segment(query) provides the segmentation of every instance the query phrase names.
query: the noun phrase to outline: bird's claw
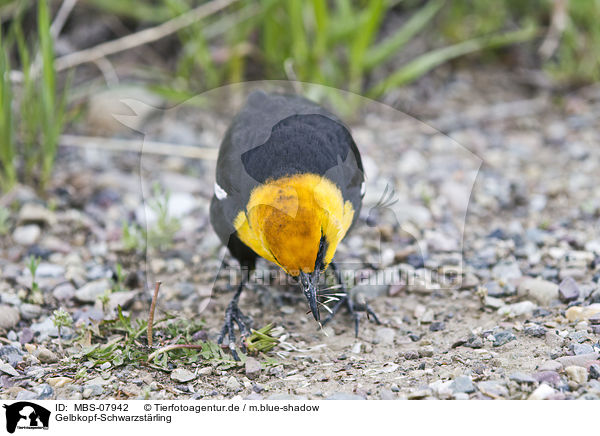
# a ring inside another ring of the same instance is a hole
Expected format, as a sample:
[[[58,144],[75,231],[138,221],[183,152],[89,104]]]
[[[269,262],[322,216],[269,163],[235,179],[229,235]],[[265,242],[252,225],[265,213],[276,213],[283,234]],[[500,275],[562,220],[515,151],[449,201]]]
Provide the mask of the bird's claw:
[[[240,284],[240,287],[227,307],[225,314],[225,320],[217,341],[220,346],[227,335],[228,339],[228,347],[233,357],[238,362],[240,359],[236,349],[236,336],[234,330],[236,323],[240,332],[241,340],[241,348],[242,352],[246,351],[245,343],[244,339],[250,335],[250,328],[252,324],[252,320],[241,312],[238,306],[238,300],[242,287]]]
[[[380,326],[381,323],[376,314],[369,304],[365,301],[358,303],[353,302],[351,297],[347,294],[339,300],[331,310],[331,312],[326,319],[322,322],[322,326],[325,326],[335,315],[341,306],[345,304],[354,321],[354,325],[355,337],[358,337],[358,333],[361,316],[361,312],[366,312],[368,321],[373,321]]]
[[[354,302],[346,289],[336,263],[332,262],[331,265],[332,269],[341,288],[341,292],[345,295],[339,300],[335,304],[327,318],[322,322],[321,326],[325,326],[335,315],[341,307],[341,306],[345,304],[354,321],[355,337],[358,337],[358,333],[361,316],[360,312],[366,312],[368,321],[373,321],[380,326],[381,323],[376,314],[366,300],[363,295],[358,295],[358,302]]]

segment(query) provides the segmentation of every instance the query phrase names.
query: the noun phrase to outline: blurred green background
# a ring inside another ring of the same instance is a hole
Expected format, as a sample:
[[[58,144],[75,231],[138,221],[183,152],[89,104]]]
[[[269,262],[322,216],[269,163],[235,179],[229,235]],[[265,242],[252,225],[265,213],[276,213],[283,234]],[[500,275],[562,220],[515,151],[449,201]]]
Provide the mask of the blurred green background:
[[[597,81],[600,74],[600,0],[403,0],[352,1],[348,0],[78,0],[0,0],[0,187],[4,192],[20,181],[42,189],[49,180],[63,131],[79,131],[89,97],[105,89],[132,83],[174,104],[212,88],[241,81],[279,79],[318,83],[385,101],[390,92],[422,78],[441,64],[460,63],[468,68],[497,64],[503,67],[540,73],[556,92]]]

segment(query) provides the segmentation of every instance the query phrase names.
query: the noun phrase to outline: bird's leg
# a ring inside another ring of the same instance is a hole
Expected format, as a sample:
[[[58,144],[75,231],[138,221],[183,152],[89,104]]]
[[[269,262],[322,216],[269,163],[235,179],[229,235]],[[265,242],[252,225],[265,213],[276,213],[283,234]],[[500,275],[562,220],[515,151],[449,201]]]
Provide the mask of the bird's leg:
[[[217,342],[217,343],[221,345],[226,335],[228,336],[229,342],[228,346],[232,355],[236,361],[240,360],[235,347],[236,338],[234,331],[234,323],[237,324],[242,340],[241,346],[243,351],[245,351],[245,346],[243,342],[244,338],[250,335],[250,331],[249,327],[252,323],[251,319],[243,314],[238,307],[238,301],[244,286],[244,281],[242,280],[236,292],[227,307],[225,314],[225,320]]]
[[[355,337],[358,337],[358,332],[361,315],[358,310],[363,311],[367,313],[367,318],[371,321],[371,316],[376,324],[381,324],[377,316],[366,300],[357,305],[356,306],[345,287],[339,270],[335,262],[331,262],[331,266],[333,271],[340,286],[341,293],[345,294],[341,299],[337,301],[335,305],[331,308],[331,312],[327,318],[321,323],[324,327],[336,314],[343,304],[345,304],[354,321]]]
[[[331,310],[331,312],[327,318],[322,322],[323,327],[332,319],[342,306],[342,305],[346,304],[354,320],[355,330],[355,336],[358,336],[358,329],[360,318],[360,314],[354,310],[354,306],[352,302],[349,294],[344,284],[339,270],[335,262],[331,262],[330,265],[332,269],[340,287],[340,293],[345,295],[338,300]]]

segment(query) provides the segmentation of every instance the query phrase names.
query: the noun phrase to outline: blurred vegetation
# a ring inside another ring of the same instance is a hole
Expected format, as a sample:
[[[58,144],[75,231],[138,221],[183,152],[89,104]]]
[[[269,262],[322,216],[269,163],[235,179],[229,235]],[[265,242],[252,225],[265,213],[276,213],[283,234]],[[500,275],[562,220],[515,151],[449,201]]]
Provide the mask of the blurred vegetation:
[[[66,92],[57,92],[56,72],[53,66],[55,58],[53,37],[50,32],[50,13],[46,1],[40,1],[37,10],[37,28],[29,42],[25,35],[31,33],[23,31],[22,24],[23,15],[26,11],[26,3],[22,3],[16,8],[6,36],[0,36],[2,44],[0,56],[0,99],[3,109],[0,115],[0,125],[2,129],[0,141],[0,152],[2,167],[0,174],[0,187],[7,189],[16,182],[19,167],[22,181],[42,188],[51,175],[58,146],[59,137],[64,124],[65,102]],[[18,61],[18,78],[16,86],[11,83],[11,50]]]
[[[526,62],[525,68],[542,69],[559,85],[588,83],[600,79],[600,0],[507,0],[492,2],[485,0],[149,0],[80,0],[68,16],[63,30],[53,33],[50,26],[67,2],[62,0],[0,0],[0,189],[6,190],[18,180],[43,188],[50,176],[66,117],[66,102],[78,102],[97,91],[98,80],[104,78],[107,87],[112,85],[106,76],[106,67],[121,81],[144,86],[173,102],[179,102],[208,89],[245,80],[288,79],[325,85],[376,98],[384,98],[389,91],[412,82],[439,65],[468,54],[480,53],[470,61],[507,62],[507,57],[494,56],[501,47],[519,51],[519,56],[510,56],[510,62]],[[55,71],[62,59],[53,52],[60,37],[73,52],[157,26],[164,26],[178,17],[191,16],[199,7],[215,5],[214,11],[150,42],[152,57],[135,45],[99,60],[96,65],[76,64],[73,89],[69,85],[67,66]],[[81,47],[76,35],[81,35],[82,25],[91,42]]]
[[[152,194],[148,199],[147,205],[154,218],[150,224],[145,229],[135,222],[124,222],[122,228],[121,239],[123,246],[123,250],[127,252],[142,252],[147,248],[158,251],[164,251],[169,249],[173,245],[175,234],[181,229],[181,224],[178,219],[170,215],[169,210],[170,191],[162,188],[157,182],[152,185]]]
[[[457,42],[479,35],[491,34],[511,24],[519,23],[524,26],[532,23],[543,28],[548,36],[556,38],[556,49],[550,53],[536,53],[542,42],[535,46],[532,55],[539,55],[539,66],[549,73],[550,77],[562,84],[580,84],[594,82],[600,80],[600,6],[600,0],[506,0],[494,2],[492,9],[488,0],[460,0],[449,3],[449,7],[444,9],[439,17],[441,35],[448,41]],[[554,35],[547,28],[556,24],[563,27]]]

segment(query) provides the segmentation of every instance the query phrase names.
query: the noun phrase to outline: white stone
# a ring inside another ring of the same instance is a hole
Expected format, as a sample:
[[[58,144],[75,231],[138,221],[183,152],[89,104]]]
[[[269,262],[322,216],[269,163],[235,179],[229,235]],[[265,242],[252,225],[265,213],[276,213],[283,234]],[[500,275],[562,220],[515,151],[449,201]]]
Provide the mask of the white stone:
[[[17,227],[14,231],[12,237],[14,242],[20,245],[26,246],[34,244],[39,238],[41,234],[41,230],[40,227],[34,224],[29,224],[31,225],[26,225]]]
[[[546,399],[555,393],[555,391],[552,387],[545,383],[543,383],[537,388],[536,388],[528,398],[528,400],[542,400]]]

